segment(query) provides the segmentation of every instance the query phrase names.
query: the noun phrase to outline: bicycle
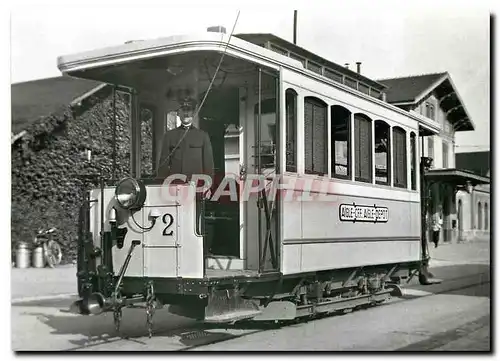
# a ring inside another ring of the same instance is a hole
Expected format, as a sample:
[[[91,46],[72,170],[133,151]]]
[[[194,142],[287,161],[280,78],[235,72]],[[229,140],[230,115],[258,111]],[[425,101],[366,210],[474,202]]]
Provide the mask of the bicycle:
[[[49,267],[53,268],[60,264],[62,259],[62,251],[61,244],[57,239],[53,239],[53,235],[57,228],[51,228],[47,230],[39,230],[33,241],[35,249],[41,245],[43,248],[43,255]]]

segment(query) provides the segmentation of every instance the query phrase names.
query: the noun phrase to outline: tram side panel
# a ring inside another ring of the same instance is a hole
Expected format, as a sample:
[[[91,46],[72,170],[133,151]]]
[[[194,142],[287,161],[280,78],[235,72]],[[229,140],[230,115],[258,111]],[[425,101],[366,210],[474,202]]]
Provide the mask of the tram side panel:
[[[411,262],[420,260],[420,234],[418,217],[413,216],[419,213],[420,207],[418,193],[414,192],[388,190],[377,194],[377,189],[370,187],[358,187],[357,196],[337,194],[330,194],[331,201],[283,201],[284,214],[282,271],[287,274],[333,269],[402,262]],[[388,198],[382,198],[384,192]],[[375,213],[378,218],[375,222]]]
[[[104,232],[110,232],[112,226],[110,215],[113,207],[116,211],[116,229],[127,229],[122,241],[112,240],[111,249],[111,256],[114,275],[118,275],[134,240],[141,241],[140,245],[132,252],[131,259],[125,273],[125,277],[194,278],[203,278],[203,238],[196,233],[195,217],[196,205],[194,198],[194,187],[190,193],[187,186],[170,186],[176,188],[169,191],[167,187],[157,186],[146,186],[146,202],[141,209],[133,212],[121,209],[114,198],[115,188],[104,188]],[[90,232],[92,232],[94,247],[101,248],[101,193],[100,189],[91,190],[91,196],[96,202],[91,203],[89,214],[90,220]],[[102,257],[98,256],[96,260],[96,267],[102,263]],[[166,197],[167,191],[170,196]]]

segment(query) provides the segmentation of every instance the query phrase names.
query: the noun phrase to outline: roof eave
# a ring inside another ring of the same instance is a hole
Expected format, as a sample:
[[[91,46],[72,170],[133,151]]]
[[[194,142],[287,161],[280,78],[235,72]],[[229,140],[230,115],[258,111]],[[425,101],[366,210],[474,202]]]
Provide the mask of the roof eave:
[[[457,130],[460,131],[474,131],[475,129],[475,125],[466,107],[465,108],[465,104],[458,91],[457,88],[450,77],[448,75],[448,79],[447,79],[450,83],[458,99],[461,104],[468,121],[467,127],[463,130]]]
[[[490,178],[479,175],[478,174],[461,169],[451,168],[444,169],[432,169],[425,172],[425,177],[429,179],[434,178],[443,178],[447,177],[454,176],[461,179],[465,181],[469,181],[475,185],[482,184],[490,184]]]

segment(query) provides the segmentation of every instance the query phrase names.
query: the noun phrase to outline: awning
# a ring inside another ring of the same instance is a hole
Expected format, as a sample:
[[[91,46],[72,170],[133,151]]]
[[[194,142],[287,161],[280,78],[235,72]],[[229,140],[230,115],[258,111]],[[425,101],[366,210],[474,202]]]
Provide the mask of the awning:
[[[474,186],[481,184],[490,184],[490,178],[478,175],[472,172],[466,170],[456,169],[432,169],[425,172],[425,179],[428,181],[445,183],[457,186],[463,186],[467,185],[467,182]]]

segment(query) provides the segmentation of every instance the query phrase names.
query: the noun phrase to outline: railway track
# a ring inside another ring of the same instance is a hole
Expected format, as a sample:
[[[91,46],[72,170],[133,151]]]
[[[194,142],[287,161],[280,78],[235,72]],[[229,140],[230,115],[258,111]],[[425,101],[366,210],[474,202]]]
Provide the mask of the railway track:
[[[200,347],[237,339],[242,337],[273,330],[281,329],[321,319],[338,316],[347,312],[334,312],[296,320],[278,323],[270,322],[243,321],[234,325],[221,326],[198,323],[188,327],[184,326],[165,329],[157,328],[154,332],[153,338],[168,335],[176,335],[181,338],[176,344],[178,347],[170,351],[186,351],[195,350]],[[368,309],[378,307],[385,307],[413,299],[454,292],[476,287],[490,283],[489,274],[483,272],[474,274],[446,279],[444,289],[427,293],[423,293],[418,296],[405,296],[393,298],[386,302],[376,306],[365,306],[351,312],[357,312],[363,309]],[[147,347],[148,340],[143,341],[139,341],[142,337],[111,336],[108,338],[94,341],[90,340],[88,344],[68,349],[66,351],[90,350],[94,347],[98,347],[108,344],[113,344],[123,341],[137,342]],[[481,278],[475,282],[467,282],[464,285],[464,280]],[[429,286],[425,286],[424,290],[429,288]]]

